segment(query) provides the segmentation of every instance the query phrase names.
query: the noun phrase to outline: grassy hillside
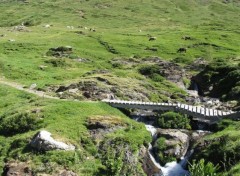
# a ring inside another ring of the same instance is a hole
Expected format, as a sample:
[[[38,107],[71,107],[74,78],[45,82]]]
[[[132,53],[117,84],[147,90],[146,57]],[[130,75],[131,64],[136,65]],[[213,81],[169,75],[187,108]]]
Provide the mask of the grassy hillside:
[[[0,0],[0,79],[11,82],[16,82],[27,87],[36,82],[38,89],[51,92],[54,86],[65,85],[87,81],[96,81],[105,89],[112,88],[119,97],[126,99],[139,92],[150,100],[155,101],[167,101],[173,97],[179,101],[184,101],[185,91],[163,77],[158,75],[154,72],[148,75],[141,74],[142,68],[149,68],[151,73],[152,65],[157,64],[151,60],[156,57],[179,64],[183,68],[188,68],[197,58],[202,58],[209,63],[221,57],[231,64],[236,65],[240,62],[240,4],[239,0],[160,0],[134,0],[128,1],[118,0],[114,1],[108,0],[99,1],[95,0],[51,0],[47,1],[39,0]],[[101,102],[51,100],[38,97],[0,84],[0,173],[5,163],[12,161],[28,162],[34,173],[54,175],[58,171],[65,169],[72,170],[80,175],[113,175],[130,173],[137,175],[143,174],[141,167],[141,148],[150,142],[150,135],[145,129],[144,125],[131,120],[119,111]],[[41,129],[45,129],[52,133],[54,137],[68,143],[74,144],[78,149],[73,152],[52,151],[48,152],[37,152],[28,146],[31,137]],[[97,141],[90,139],[89,123],[100,121],[115,129]],[[119,148],[130,153],[138,159],[134,165],[126,164],[123,152],[118,153]],[[236,139],[239,124],[228,127],[234,128],[233,133],[230,137],[239,148],[239,143]],[[234,174],[239,172],[239,165],[235,162],[227,169]],[[73,49],[70,51],[53,51],[62,46]],[[217,133],[216,136],[231,132],[227,130]],[[186,70],[191,74],[197,72],[194,70]],[[190,78],[184,78],[188,84]],[[157,73],[161,67],[156,67]],[[129,93],[128,97],[123,93]],[[117,162],[114,158],[120,158]]]
[[[96,102],[76,102],[56,100],[51,100],[39,98],[29,94],[1,85],[0,88],[0,93],[1,97],[0,104],[0,166],[1,173],[5,162],[15,161],[26,162],[31,166],[34,173],[41,173],[56,174],[65,168],[72,170],[79,174],[88,175],[92,175],[100,172],[100,170],[111,169],[106,166],[101,164],[107,160],[95,155],[100,152],[90,138],[90,135],[87,126],[89,119],[103,119],[102,121],[106,123],[113,123],[125,127],[118,130],[113,131],[104,138],[102,142],[116,139],[125,141],[129,146],[131,150],[137,152],[139,148],[150,141],[150,134],[145,130],[145,126],[128,118],[119,111],[105,104]],[[47,130],[52,133],[53,137],[65,142],[73,144],[78,148],[74,151],[60,151],[38,152],[29,147],[29,142],[37,131],[41,129]],[[21,120],[27,116],[34,117],[27,121]],[[36,120],[38,122],[38,126],[32,124],[36,124]]]
[[[66,1],[60,0],[56,2],[52,1],[47,2],[30,0],[24,3],[23,1],[2,1],[0,8],[1,12],[0,17],[0,34],[7,35],[0,38],[1,47],[0,64],[1,74],[10,79],[13,79],[28,85],[34,82],[43,87],[49,84],[58,84],[75,80],[80,80],[83,74],[89,71],[99,69],[108,69],[112,71],[112,76],[117,77],[123,77],[127,74],[130,77],[139,79],[139,75],[134,68],[130,70],[122,70],[114,69],[109,62],[111,59],[119,57],[124,58],[135,57],[139,60],[147,56],[158,56],[168,60],[177,58],[181,58],[180,62],[187,64],[200,57],[210,60],[217,57],[232,58],[239,59],[240,48],[239,43],[239,24],[238,19],[240,12],[239,1],[226,3],[219,1],[195,1],[191,0],[185,1],[163,1],[137,0],[130,3],[123,1]],[[73,46],[73,53],[71,57],[63,59],[64,65],[60,68],[46,62],[53,58],[46,55],[47,51],[51,48],[60,46]],[[24,23],[27,27],[26,32],[20,32],[12,27]],[[85,58],[90,60],[90,62],[79,63],[72,60],[74,58]],[[188,49],[186,53],[177,53],[178,49],[183,47]],[[154,41],[149,41],[147,36],[153,36],[158,38]],[[40,65],[44,65],[49,66],[44,70],[38,69]],[[50,28],[43,28],[47,24],[52,25]],[[189,40],[181,39],[186,36],[190,36]],[[90,28],[95,29],[97,32],[89,31]],[[14,39],[14,42],[9,42],[8,39]],[[147,50],[153,48],[158,51]],[[73,26],[73,29],[66,28]]]

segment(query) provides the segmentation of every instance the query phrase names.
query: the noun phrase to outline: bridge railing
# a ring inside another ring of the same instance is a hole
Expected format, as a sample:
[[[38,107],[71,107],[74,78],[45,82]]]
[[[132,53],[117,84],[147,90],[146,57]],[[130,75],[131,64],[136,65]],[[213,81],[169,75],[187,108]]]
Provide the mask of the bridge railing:
[[[187,114],[192,116],[196,118],[207,118],[226,117],[228,116],[236,118],[240,116],[240,112],[226,111],[222,111],[214,109],[204,108],[205,107],[194,106],[180,103],[174,104],[176,103],[162,103],[148,102],[134,101],[114,100],[104,100],[102,101],[108,103],[111,105],[115,107],[122,108],[144,109],[159,110],[170,110],[179,112]]]

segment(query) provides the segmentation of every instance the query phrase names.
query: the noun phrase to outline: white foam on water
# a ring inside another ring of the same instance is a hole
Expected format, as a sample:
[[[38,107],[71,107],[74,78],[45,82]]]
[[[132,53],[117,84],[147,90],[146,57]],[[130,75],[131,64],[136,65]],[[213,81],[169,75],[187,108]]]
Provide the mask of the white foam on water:
[[[188,171],[183,169],[180,163],[178,163],[175,161],[167,163],[164,167],[161,167],[162,173],[163,171],[164,176],[188,176],[190,175]]]
[[[149,144],[149,148],[148,149],[149,155],[151,159],[155,166],[161,170],[164,176],[190,176],[189,172],[186,170],[184,170],[182,166],[183,166],[187,163],[188,157],[183,158],[181,161],[181,162],[178,163],[175,161],[167,163],[164,167],[159,164],[152,155],[150,151],[152,150],[152,146],[153,145]],[[153,137],[154,137],[157,131],[157,130],[154,126],[150,125],[145,125],[146,129],[150,132]],[[161,175],[159,172],[159,176]]]
[[[154,126],[150,125],[145,125],[145,126],[148,132],[149,131],[150,132],[153,137],[156,133],[157,131],[157,130]]]

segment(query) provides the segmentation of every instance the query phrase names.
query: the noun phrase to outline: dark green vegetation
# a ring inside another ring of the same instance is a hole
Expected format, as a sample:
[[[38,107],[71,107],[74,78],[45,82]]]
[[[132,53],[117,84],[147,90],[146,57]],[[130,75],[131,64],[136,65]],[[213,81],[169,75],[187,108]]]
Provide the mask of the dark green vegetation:
[[[217,173],[216,173],[218,169],[218,166],[214,166],[211,162],[205,163],[205,160],[203,159],[201,159],[197,164],[195,160],[194,160],[192,164],[190,166],[189,170],[191,174],[191,175],[206,176],[217,176]]]
[[[216,59],[207,66],[203,71],[198,74],[195,78],[201,87],[202,91],[206,94],[215,97],[219,97],[223,99],[224,100],[240,100],[240,63],[238,62],[233,62],[235,61],[229,62],[229,60],[227,59]],[[211,91],[207,89],[212,86],[212,87]]]
[[[28,113],[17,113],[11,112],[9,113],[13,113],[13,115],[7,114],[2,114],[0,122],[1,122],[0,129],[0,134],[3,135],[7,136],[8,135],[12,135],[20,133],[23,133],[31,130],[35,130],[41,127],[40,122],[41,124],[41,119],[40,121],[39,117],[36,117]]]
[[[199,142],[197,149],[196,154],[194,157],[198,159],[203,158],[207,161],[211,161],[214,165],[218,165],[220,166],[220,170],[226,174],[223,174],[228,176],[233,175],[238,175],[240,172],[240,167],[239,163],[240,157],[240,150],[239,152],[240,146],[239,135],[240,123],[235,121],[227,120],[227,119],[218,123],[215,129],[216,131],[215,133],[208,136],[204,139],[200,141]]]
[[[109,84],[124,90],[115,92],[120,98],[128,99],[122,92],[142,92],[150,101],[167,101],[171,98],[183,101],[182,95],[187,95],[184,91],[166,79],[159,71],[160,67],[150,60],[154,56],[177,63],[181,66],[188,68],[199,57],[211,63],[201,74],[206,84],[206,93],[213,84],[213,91],[208,95],[219,96],[224,100],[239,100],[239,79],[240,35],[239,31],[240,3],[236,0],[223,1],[219,0],[180,0],[176,1],[162,0],[134,0],[130,2],[118,0],[114,1],[108,0],[101,1],[73,0],[43,1],[31,0],[27,1],[1,0],[0,5],[0,79],[4,76],[7,81],[13,81],[29,86],[35,82],[40,90],[48,90],[48,86],[75,83],[84,80],[103,80],[101,84]],[[40,98],[0,85],[0,170],[9,160],[29,161],[31,167],[35,173],[45,173],[52,174],[61,169],[66,168],[82,175],[119,175],[130,174],[141,175],[142,170],[139,162],[126,163],[126,157],[123,151],[127,151],[137,158],[141,146],[146,146],[150,140],[150,135],[145,129],[144,125],[130,120],[120,112],[100,102],[80,102],[49,100]],[[221,166],[221,172],[227,172],[231,175],[236,175],[240,172],[239,157],[238,122],[230,121],[228,125],[222,125],[216,129],[221,130],[211,136],[228,141],[222,142],[215,141],[210,148],[205,150],[197,159],[204,157],[206,161],[210,161]],[[57,138],[75,145],[78,149],[73,152],[54,151],[42,153],[34,151],[28,144],[33,135],[42,128],[49,131]],[[101,117],[109,117],[107,121],[117,125],[116,130],[104,136],[99,141],[91,138],[87,123],[91,117],[103,121]],[[180,124],[181,128],[189,128],[187,120],[183,117],[175,114],[168,114],[175,122]],[[212,157],[219,147],[219,162]],[[157,143],[159,148],[165,150],[161,137]],[[180,127],[164,122],[162,126]],[[103,74],[98,70],[108,70],[107,74]],[[184,83],[189,84],[189,78],[184,78]],[[190,74],[197,73],[189,69]],[[22,23],[26,27],[19,27]]]
[[[172,112],[168,112],[161,114],[159,118],[158,116],[157,122],[157,126],[161,127],[159,128],[170,129],[168,128],[175,129],[186,129],[190,130],[191,129],[190,122],[190,118],[185,115],[179,114],[181,113]]]

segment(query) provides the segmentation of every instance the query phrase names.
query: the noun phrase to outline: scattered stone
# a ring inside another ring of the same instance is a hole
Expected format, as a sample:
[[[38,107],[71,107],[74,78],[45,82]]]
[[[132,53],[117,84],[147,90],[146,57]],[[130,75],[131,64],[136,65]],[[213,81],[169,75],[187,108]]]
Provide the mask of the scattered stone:
[[[71,53],[72,55],[73,49],[71,46],[59,46],[61,47],[54,48],[50,48],[48,52],[45,54],[48,56],[52,56],[61,58],[62,57],[69,57],[70,55]]]
[[[46,28],[49,28],[53,25],[47,24],[42,27]]]
[[[7,164],[6,164],[3,170],[3,176],[33,176],[33,173],[29,167],[27,163],[12,162]]]
[[[15,42],[17,40],[13,39],[9,39],[8,41],[11,42]]]
[[[89,62],[90,60],[89,59],[81,58],[72,59],[75,61],[78,62]]]
[[[46,70],[44,69],[48,67],[49,66],[41,65],[39,67],[40,70]]]
[[[72,145],[68,145],[62,142],[57,141],[51,137],[51,133],[47,132],[49,131],[42,131],[38,132],[33,138],[30,143],[31,146],[39,151],[57,150],[75,150],[75,147]]]
[[[79,176],[77,174],[71,171],[64,170],[66,171],[62,171],[58,176]]]
[[[97,31],[93,28],[88,29],[93,32],[95,32]]]
[[[28,30],[28,28],[26,26],[22,25],[18,26],[14,26],[11,30],[13,33],[13,31],[24,32],[30,32],[30,30]]]
[[[74,26],[67,26],[68,29],[74,29]]]
[[[192,37],[188,36],[183,36],[182,39],[185,40],[192,40]]]
[[[153,41],[157,39],[156,37],[149,37],[149,41]]]
[[[31,90],[36,89],[37,85],[38,84],[34,83],[33,84],[32,83],[30,87],[29,87]]]
[[[76,87],[75,89],[69,89],[68,92],[71,93],[77,93],[79,91]]]
[[[187,52],[187,48],[179,48],[177,52],[180,53],[186,53]]]

